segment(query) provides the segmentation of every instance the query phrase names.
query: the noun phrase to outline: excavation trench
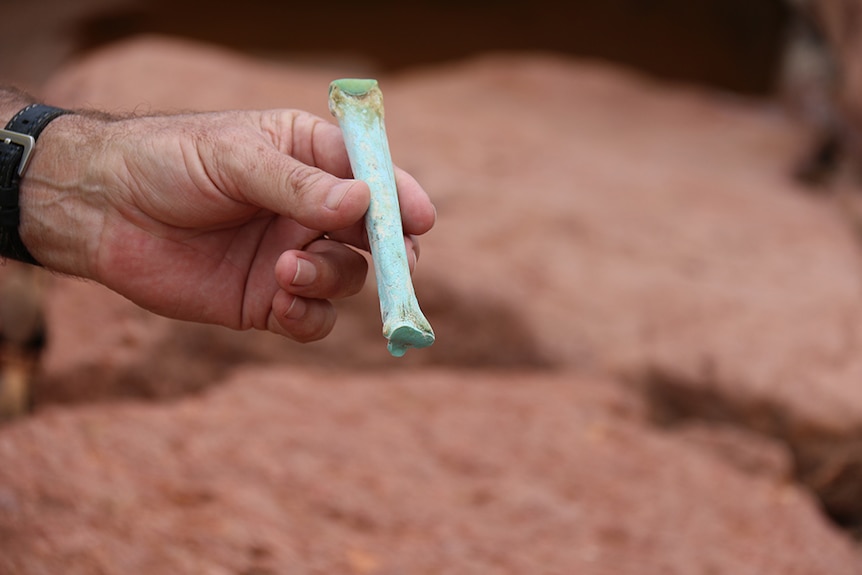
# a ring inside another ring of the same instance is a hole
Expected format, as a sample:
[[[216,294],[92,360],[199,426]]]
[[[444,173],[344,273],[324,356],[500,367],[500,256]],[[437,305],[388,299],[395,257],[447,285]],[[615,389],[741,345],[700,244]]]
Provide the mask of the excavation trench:
[[[694,425],[706,426],[716,430],[733,429],[746,434],[755,441],[759,438],[784,446],[789,456],[789,479],[806,488],[818,499],[824,512],[836,525],[845,530],[858,540],[862,540],[862,428],[828,429],[821,425],[794,414],[786,407],[768,400],[753,400],[749,397],[733,397],[726,392],[727,388],[714,381],[695,381],[670,371],[653,369],[634,381],[644,392],[650,416],[654,424],[669,431],[679,431]],[[738,462],[737,454],[728,454]]]

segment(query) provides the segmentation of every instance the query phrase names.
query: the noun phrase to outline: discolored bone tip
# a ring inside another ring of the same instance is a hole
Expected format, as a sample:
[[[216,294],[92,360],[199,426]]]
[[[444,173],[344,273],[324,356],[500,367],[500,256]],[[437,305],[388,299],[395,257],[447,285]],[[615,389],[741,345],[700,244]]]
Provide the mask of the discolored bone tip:
[[[330,87],[330,94],[334,88],[336,88],[347,94],[360,97],[377,88],[378,84],[377,80],[373,79],[343,78],[331,82]]]

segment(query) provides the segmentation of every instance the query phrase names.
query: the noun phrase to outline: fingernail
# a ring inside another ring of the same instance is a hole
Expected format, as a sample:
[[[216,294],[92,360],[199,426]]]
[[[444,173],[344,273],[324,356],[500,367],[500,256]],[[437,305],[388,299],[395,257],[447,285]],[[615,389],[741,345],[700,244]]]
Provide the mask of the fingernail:
[[[317,268],[309,261],[297,258],[296,270],[295,275],[291,283],[291,285],[300,287],[310,285],[317,277]]]
[[[331,210],[337,210],[345,197],[355,182],[349,181],[345,181],[333,186],[327,196],[324,202],[325,207]]]
[[[290,305],[284,315],[285,319],[291,319],[295,320],[300,319],[305,315],[307,307],[306,302],[300,297],[294,297]]]

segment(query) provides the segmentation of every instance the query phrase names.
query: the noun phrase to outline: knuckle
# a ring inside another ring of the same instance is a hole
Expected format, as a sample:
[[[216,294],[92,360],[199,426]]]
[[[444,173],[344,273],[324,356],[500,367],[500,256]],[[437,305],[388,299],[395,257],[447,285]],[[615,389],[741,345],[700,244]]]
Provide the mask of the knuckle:
[[[322,181],[323,175],[319,170],[298,162],[296,162],[292,169],[287,172],[286,177],[286,188],[294,193],[302,195],[306,194],[318,185]]]
[[[321,309],[318,313],[310,314],[313,316],[305,319],[292,325],[289,331],[291,337],[296,341],[300,343],[308,343],[322,339],[329,334],[333,327],[334,322],[326,311]]]
[[[321,339],[330,333],[335,323],[335,310],[329,301],[314,299],[308,300],[304,305],[298,317],[292,317],[291,310],[292,306],[290,302],[295,301],[296,297],[286,295],[274,303],[268,322],[268,329],[273,332],[282,335],[300,343],[307,343]]]
[[[318,268],[320,272],[320,276],[316,286],[318,297],[323,297],[328,299],[343,298],[357,294],[364,286],[368,270],[368,262],[361,254],[339,243],[328,241],[323,245],[317,248],[322,252],[318,254]]]

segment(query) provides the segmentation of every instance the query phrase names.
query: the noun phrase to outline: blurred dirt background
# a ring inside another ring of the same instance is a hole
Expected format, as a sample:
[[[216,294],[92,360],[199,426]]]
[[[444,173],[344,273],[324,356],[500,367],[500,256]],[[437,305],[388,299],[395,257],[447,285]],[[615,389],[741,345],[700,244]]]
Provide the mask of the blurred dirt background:
[[[333,77],[374,74],[382,83],[394,159],[421,181],[437,203],[439,224],[425,239],[415,281],[420,301],[438,335],[436,345],[395,360],[386,353],[372,277],[361,295],[339,304],[339,325],[326,341],[301,346],[269,335],[184,323],[153,316],[97,285],[8,264],[0,270],[3,385],[27,382],[29,410],[0,423],[0,574],[195,573],[250,575],[301,573],[857,574],[862,570],[862,235],[856,135],[862,94],[855,69],[861,5],[854,0],[823,2],[635,0],[552,2],[371,2],[360,11],[352,3],[214,2],[107,0],[1,0],[2,15],[17,23],[0,54],[0,76],[56,105],[124,112],[296,107],[326,116],[326,88]]]

